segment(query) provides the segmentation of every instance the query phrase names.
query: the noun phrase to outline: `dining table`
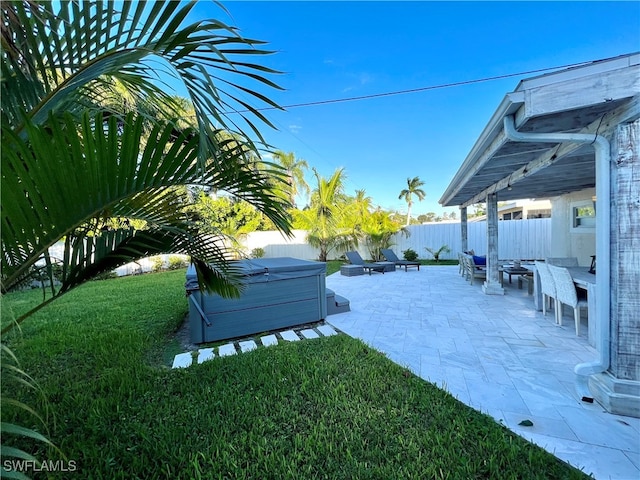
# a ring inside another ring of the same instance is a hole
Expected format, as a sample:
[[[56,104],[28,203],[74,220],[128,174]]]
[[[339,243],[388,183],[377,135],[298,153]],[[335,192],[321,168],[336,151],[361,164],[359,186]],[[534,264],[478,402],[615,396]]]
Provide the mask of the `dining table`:
[[[588,340],[590,345],[595,346],[595,338],[596,336],[595,329],[596,295],[596,275],[590,272],[590,267],[565,267],[569,272],[574,282],[576,288],[587,291],[588,313]],[[540,285],[540,278],[535,269],[535,265],[527,265],[527,268],[534,272],[534,303],[536,310],[542,311],[542,295]]]

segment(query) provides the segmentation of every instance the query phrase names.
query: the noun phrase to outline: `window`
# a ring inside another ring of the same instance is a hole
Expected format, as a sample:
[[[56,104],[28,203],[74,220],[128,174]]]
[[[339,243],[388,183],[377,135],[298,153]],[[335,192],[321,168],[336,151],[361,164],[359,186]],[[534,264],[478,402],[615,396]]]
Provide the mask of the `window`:
[[[571,209],[572,215],[572,226],[574,229],[595,228],[596,222],[596,217],[595,202],[588,201],[573,204]]]

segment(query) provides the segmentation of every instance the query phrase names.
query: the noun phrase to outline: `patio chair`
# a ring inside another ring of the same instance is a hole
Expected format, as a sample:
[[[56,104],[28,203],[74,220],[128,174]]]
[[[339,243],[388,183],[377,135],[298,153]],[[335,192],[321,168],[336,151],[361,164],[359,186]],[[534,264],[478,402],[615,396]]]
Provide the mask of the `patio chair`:
[[[563,267],[575,267],[579,266],[578,262],[577,257],[557,257],[553,258],[546,258],[545,261],[547,265],[553,265]]]
[[[486,279],[486,266],[480,265],[476,265],[474,258],[472,255],[463,254],[462,259],[465,264],[465,279],[469,281],[472,286],[475,278]]]
[[[535,261],[535,266],[540,278],[540,285],[543,303],[543,315],[546,315],[547,305],[551,306],[551,300],[556,300],[556,288],[554,279],[546,263],[538,261]],[[558,311],[554,307],[555,323],[559,325],[558,315]]]
[[[366,271],[367,269],[370,276],[371,274],[371,270],[375,271],[380,272],[384,274],[385,266],[383,265],[372,263],[365,263],[360,254],[356,251],[345,252],[345,255],[348,259],[351,264],[356,265],[362,266]]]
[[[578,297],[577,291],[572,276],[566,268],[553,265],[548,266],[556,286],[556,310],[560,325],[562,325],[562,303],[573,308],[574,312],[576,335],[579,335],[580,319],[580,309],[588,307],[587,299]]]
[[[381,249],[381,252],[387,261],[395,263],[396,267],[400,266],[400,267],[404,266],[406,272],[409,266],[416,266],[419,271],[420,267],[420,263],[417,261],[413,261],[403,260],[399,259],[395,253],[390,249]]]

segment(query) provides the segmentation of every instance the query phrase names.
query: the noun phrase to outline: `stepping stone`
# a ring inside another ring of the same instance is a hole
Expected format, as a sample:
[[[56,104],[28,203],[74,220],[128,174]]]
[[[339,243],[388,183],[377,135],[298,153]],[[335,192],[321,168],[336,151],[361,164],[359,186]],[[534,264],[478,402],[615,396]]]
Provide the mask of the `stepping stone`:
[[[317,327],[317,330],[325,336],[328,336],[337,335],[337,332],[329,325],[322,325]]]
[[[198,363],[200,364],[204,362],[212,359],[215,358],[214,349],[212,348],[204,348],[206,349],[201,349],[199,350]]]
[[[172,368],[184,368],[189,367],[192,363],[193,358],[191,352],[187,352],[185,353],[179,354],[174,357]]]
[[[268,335],[264,336],[261,338],[261,342],[263,346],[271,346],[276,345],[278,344],[278,340],[276,336],[273,334]]]
[[[301,331],[302,335],[307,339],[319,338],[319,336],[317,332],[316,332],[312,329],[306,329]]]
[[[257,344],[252,340],[248,341],[240,342],[239,343],[240,348],[243,353],[248,352],[249,352],[256,349],[257,348]]]
[[[234,344],[230,343],[231,344],[226,344],[219,347],[218,350],[218,355],[221,357],[232,355],[234,355],[237,353]]]
[[[297,341],[301,339],[298,336],[293,330],[279,332],[283,340],[292,341]]]

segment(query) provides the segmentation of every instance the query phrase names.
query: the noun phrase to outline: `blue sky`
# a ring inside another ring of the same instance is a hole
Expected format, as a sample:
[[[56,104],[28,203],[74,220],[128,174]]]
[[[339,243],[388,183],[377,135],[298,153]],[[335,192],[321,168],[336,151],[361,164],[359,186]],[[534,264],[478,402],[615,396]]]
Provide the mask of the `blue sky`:
[[[285,90],[268,94],[281,106],[398,91],[505,75],[611,57],[640,50],[640,2],[247,2],[243,1],[223,2],[230,15],[226,15],[210,1],[198,3],[195,13],[202,17],[215,17],[239,28],[241,35],[267,41],[269,48],[278,52],[263,59],[264,64],[283,72],[276,80]],[[338,167],[345,167],[347,194],[363,188],[382,208],[406,212],[406,203],[397,198],[408,177],[419,176],[425,183],[426,199],[414,205],[412,214],[444,211],[437,202],[504,95],[530,74],[475,84],[358,101],[287,109],[283,112],[267,112],[278,130],[261,129],[267,141],[279,149],[294,152],[327,177]]]

